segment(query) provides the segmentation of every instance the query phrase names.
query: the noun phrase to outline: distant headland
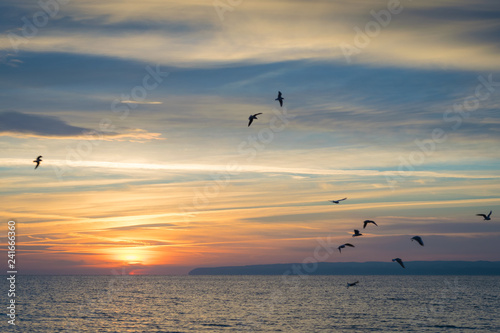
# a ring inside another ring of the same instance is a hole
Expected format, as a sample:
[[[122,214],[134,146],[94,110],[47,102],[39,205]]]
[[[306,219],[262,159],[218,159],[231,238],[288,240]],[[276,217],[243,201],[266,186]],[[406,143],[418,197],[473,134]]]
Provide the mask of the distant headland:
[[[302,275],[500,275],[500,261],[407,261],[404,269],[392,262],[340,262],[336,263],[324,262],[304,264],[298,263],[237,266],[209,267],[204,267],[196,268],[190,271],[188,275]]]

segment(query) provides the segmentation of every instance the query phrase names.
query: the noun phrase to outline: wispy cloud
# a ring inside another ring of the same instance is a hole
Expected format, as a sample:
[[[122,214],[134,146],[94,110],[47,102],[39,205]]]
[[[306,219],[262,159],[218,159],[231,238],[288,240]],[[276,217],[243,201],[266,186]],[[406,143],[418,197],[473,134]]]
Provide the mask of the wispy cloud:
[[[140,101],[128,100],[124,100],[120,102],[124,104],[139,104],[150,105],[163,104],[163,102],[157,101]]]
[[[56,117],[23,113],[15,111],[5,111],[0,113],[0,132],[4,135],[11,133],[16,133],[31,134],[41,136],[53,136],[62,137],[79,136],[86,132],[90,132],[90,129],[71,125]]]
[[[97,136],[94,129],[75,126],[71,125],[55,116],[51,116],[30,114],[14,111],[5,111],[0,113],[0,136],[9,136],[21,138],[36,137],[50,139],[59,139],[64,138],[66,139],[116,141],[123,141],[144,142],[152,140],[165,140],[161,137],[161,133],[151,133],[141,129],[132,129],[124,131],[124,133],[120,133],[109,131],[105,132],[99,131]]]
[[[354,43],[356,36],[355,26],[363,28],[368,21],[378,22],[369,12],[387,9],[387,1],[358,1],[349,3],[320,1],[312,5],[306,0],[285,2],[251,1],[226,14],[226,20],[222,24],[211,3],[199,2],[182,3],[183,15],[178,14],[180,3],[151,1],[138,3],[130,1],[112,1],[103,6],[91,1],[80,1],[64,8],[65,14],[82,23],[86,20],[100,18],[103,26],[111,26],[119,22],[166,22],[162,27],[155,26],[146,33],[142,30],[134,31],[132,23],[123,35],[114,31],[106,34],[104,28],[97,31],[91,28],[95,21],[89,22],[89,28],[80,25],[77,35],[72,31],[65,33],[61,27],[46,29],[44,34],[23,45],[24,50],[47,52],[61,50],[71,53],[103,55],[180,66],[216,66],[246,62],[255,63],[265,63],[292,60],[333,60],[344,61],[344,56],[338,46],[342,43]],[[498,31],[499,7],[490,1],[437,2],[427,0],[418,2],[402,1],[403,12],[393,17],[391,22],[354,60],[358,63],[407,67],[436,67],[491,70],[498,69],[496,38],[491,29]],[[451,17],[442,14],[437,21],[433,14],[436,10],[452,13]],[[10,42],[6,39],[0,45],[4,49],[10,49]],[[419,22],[417,27],[403,22]],[[188,27],[182,30],[175,23]]]

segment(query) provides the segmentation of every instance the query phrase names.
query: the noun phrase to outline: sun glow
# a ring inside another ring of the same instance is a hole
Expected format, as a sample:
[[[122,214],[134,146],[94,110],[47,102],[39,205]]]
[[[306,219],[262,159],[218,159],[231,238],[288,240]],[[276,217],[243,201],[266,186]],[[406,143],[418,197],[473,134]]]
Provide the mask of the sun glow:
[[[123,260],[127,262],[129,264],[138,264],[142,263],[142,259],[139,256],[135,255],[126,255]]]
[[[117,261],[119,261],[123,264],[131,265],[144,264],[145,264],[147,257],[144,252],[140,249],[135,248],[131,249],[116,249],[112,255],[112,258]]]

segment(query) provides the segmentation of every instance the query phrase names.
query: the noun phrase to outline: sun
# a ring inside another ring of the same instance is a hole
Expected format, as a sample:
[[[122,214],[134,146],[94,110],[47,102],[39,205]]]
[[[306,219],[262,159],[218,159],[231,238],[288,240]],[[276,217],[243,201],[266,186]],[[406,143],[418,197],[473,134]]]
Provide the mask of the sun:
[[[142,258],[137,255],[126,255],[125,257],[124,255],[123,261],[128,262],[126,263],[130,265],[135,264],[140,264],[143,262]]]
[[[131,265],[144,264],[147,258],[147,256],[142,249],[131,249],[129,248],[125,249],[121,248],[123,249],[115,249],[112,254],[112,258],[117,261],[121,262],[122,264]]]

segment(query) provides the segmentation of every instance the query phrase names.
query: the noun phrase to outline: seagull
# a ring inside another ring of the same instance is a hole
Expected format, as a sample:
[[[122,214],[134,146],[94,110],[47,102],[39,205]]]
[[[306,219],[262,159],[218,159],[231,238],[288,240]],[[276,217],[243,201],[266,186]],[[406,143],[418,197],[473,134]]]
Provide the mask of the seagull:
[[[338,249],[341,254],[341,249],[345,248],[347,246],[351,247],[355,247],[355,246],[349,243],[345,243],[345,244],[339,246]]]
[[[378,226],[374,221],[370,220],[366,220],[364,221],[363,230],[367,225],[367,224],[371,223],[377,226]]]
[[[42,160],[41,158],[44,156],[39,156],[32,162],[36,163],[35,169],[37,169],[39,166]]]
[[[404,269],[405,267],[402,260],[403,259],[398,258],[392,259],[393,262],[398,262]]]
[[[283,99],[282,94],[279,90],[278,95],[278,97],[274,100],[278,100],[280,104],[281,108],[283,106],[283,102],[284,98]]]
[[[490,215],[491,217],[492,211],[490,211],[488,215],[482,214],[476,214],[477,216],[481,216],[485,219],[483,220],[491,220]]]
[[[258,119],[257,116],[263,113],[256,113],[258,114],[250,115],[249,118],[248,128],[251,125],[254,119]]]
[[[342,201],[348,199],[346,198],[342,198],[344,199],[334,200],[328,200],[331,202],[335,204],[339,204],[341,200]]]
[[[360,230],[356,230],[355,228],[354,233],[352,236],[352,237],[361,236],[362,234],[358,231]]]
[[[421,246],[425,246],[424,245],[422,238],[419,236],[415,236],[411,238],[412,242],[414,240],[418,242]]]
[[[347,288],[352,287],[350,286],[355,286],[360,282],[358,281],[351,283],[347,283]]]

